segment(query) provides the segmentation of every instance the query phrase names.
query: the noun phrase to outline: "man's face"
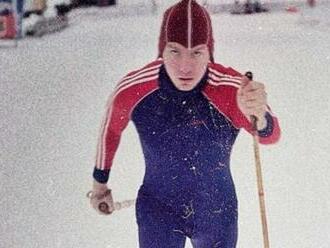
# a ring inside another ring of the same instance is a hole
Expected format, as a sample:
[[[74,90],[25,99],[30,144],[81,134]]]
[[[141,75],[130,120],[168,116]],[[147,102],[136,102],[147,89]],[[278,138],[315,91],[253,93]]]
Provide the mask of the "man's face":
[[[189,91],[193,89],[199,82],[203,76],[206,71],[210,56],[207,45],[205,44],[199,45],[189,49],[176,42],[168,42],[164,49],[163,56],[165,68],[171,80],[177,89],[183,91]]]

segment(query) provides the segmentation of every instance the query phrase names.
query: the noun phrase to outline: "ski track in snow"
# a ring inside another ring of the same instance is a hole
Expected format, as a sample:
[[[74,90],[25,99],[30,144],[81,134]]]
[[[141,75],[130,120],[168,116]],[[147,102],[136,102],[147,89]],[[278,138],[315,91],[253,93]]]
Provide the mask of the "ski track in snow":
[[[0,210],[0,248],[7,248],[91,248],[138,248],[134,208],[121,210],[108,217],[98,216],[90,206],[85,194],[90,190],[98,133],[108,97],[118,81],[129,71],[140,67],[154,59],[157,54],[157,42],[161,19],[158,13],[139,16],[111,16],[111,10],[98,8],[71,13],[70,27],[61,32],[45,36],[39,39],[28,38],[20,41],[18,48],[0,49]],[[255,79],[266,84],[270,105],[279,118],[282,129],[282,140],[274,146],[261,146],[261,153],[271,247],[276,248],[327,248],[330,241],[328,234],[330,230],[329,156],[330,88],[330,26],[328,22],[329,9],[316,9],[312,11],[306,10],[303,15],[280,12],[247,16],[231,16],[227,14],[217,14],[212,16],[215,40],[216,61],[244,72],[250,70],[254,72]],[[239,248],[253,248],[262,247],[262,239],[253,153],[252,138],[242,130],[237,140],[232,156],[231,166],[239,201]],[[124,133],[115,160],[110,180],[115,199],[119,201],[134,198],[141,183],[144,170],[140,145],[134,128],[131,123]],[[319,20],[309,22],[308,18]],[[191,247],[188,240],[186,247]]]

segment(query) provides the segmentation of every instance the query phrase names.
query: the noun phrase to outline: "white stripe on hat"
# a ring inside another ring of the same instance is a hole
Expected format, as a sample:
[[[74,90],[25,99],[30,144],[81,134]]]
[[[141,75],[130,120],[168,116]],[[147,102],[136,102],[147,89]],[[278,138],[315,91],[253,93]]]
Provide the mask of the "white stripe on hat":
[[[188,49],[191,49],[192,47],[192,10],[191,6],[192,4],[192,0],[190,0],[188,4],[188,9],[187,7],[188,14],[187,16],[188,20],[188,24],[187,37],[188,45]]]

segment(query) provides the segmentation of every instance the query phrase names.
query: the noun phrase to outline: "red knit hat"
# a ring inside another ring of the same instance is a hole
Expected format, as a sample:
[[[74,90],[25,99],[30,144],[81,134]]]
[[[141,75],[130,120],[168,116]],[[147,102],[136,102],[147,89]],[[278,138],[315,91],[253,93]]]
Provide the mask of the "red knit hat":
[[[213,38],[211,20],[209,15],[205,8],[201,6],[194,0],[181,0],[180,2],[166,10],[164,14],[161,29],[159,40],[159,52],[158,57],[162,57],[163,51],[165,47],[167,42],[176,42],[188,48],[194,47],[198,45],[205,44],[207,45],[210,53],[210,58],[212,62],[213,60],[214,41]]]

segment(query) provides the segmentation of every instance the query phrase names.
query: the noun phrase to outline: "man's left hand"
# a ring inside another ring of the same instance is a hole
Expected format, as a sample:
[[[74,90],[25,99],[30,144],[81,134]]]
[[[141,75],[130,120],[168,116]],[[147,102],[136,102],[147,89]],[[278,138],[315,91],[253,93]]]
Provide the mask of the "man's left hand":
[[[249,80],[246,76],[243,76],[241,86],[237,93],[237,100],[238,106],[242,113],[250,120],[250,116],[257,116],[257,130],[261,130],[266,127],[267,123],[265,116],[267,109],[267,95],[264,84],[259,82]]]

